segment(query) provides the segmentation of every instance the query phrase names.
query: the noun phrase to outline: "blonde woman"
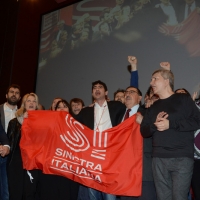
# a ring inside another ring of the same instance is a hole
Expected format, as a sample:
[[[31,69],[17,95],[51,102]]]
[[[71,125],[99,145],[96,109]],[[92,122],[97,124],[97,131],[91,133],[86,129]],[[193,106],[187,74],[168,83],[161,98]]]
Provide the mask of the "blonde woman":
[[[28,175],[26,170],[23,169],[21,154],[20,148],[19,145],[21,137],[21,128],[24,118],[27,114],[27,111],[36,110],[38,109],[38,98],[36,94],[32,93],[29,94],[27,94],[23,97],[21,106],[19,110],[17,110],[16,114],[16,118],[13,119],[9,122],[7,134],[10,142],[10,153],[8,157],[7,168],[8,178],[9,194],[10,200],[20,200],[25,199],[24,191],[25,192],[27,187],[31,190],[33,189],[30,187],[34,187],[34,184],[31,185],[30,179]],[[29,187],[29,183],[30,181],[30,185]]]

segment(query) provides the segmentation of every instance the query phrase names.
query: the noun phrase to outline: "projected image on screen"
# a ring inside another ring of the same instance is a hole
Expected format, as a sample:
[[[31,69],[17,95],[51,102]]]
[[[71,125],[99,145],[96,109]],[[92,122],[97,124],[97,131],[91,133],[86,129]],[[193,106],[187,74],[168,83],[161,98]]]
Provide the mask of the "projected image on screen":
[[[169,61],[176,78],[176,83],[175,88],[184,87],[191,91],[198,90],[199,80],[196,72],[199,70],[200,47],[200,2],[192,0],[179,0],[175,1],[165,0],[86,0],[78,3],[44,15],[42,19],[37,84],[36,90],[42,102],[49,105],[52,99],[56,96],[61,96],[69,100],[75,97],[79,97],[85,100],[89,105],[91,102],[91,82],[99,79],[108,83],[109,93],[111,90],[110,99],[112,99],[112,93],[119,88],[126,88],[129,84],[130,74],[126,68],[128,64],[127,59],[128,54],[137,56],[140,65],[138,70],[140,79],[139,84],[140,88],[145,93],[148,87],[151,74],[154,70],[158,68],[161,61]],[[185,84],[184,80],[190,72],[190,80]]]

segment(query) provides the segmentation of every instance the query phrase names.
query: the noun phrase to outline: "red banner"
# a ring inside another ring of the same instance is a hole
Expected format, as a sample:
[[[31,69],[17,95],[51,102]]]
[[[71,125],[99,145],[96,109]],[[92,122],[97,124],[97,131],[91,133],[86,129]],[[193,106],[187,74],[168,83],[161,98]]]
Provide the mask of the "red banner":
[[[126,120],[126,121],[115,127],[102,132],[96,132],[79,123],[66,112],[40,111],[30,111],[28,119],[24,120],[22,128],[22,136],[20,144],[23,163],[23,167],[28,170],[35,169],[40,169],[47,174],[52,174],[61,175],[87,186],[107,193],[119,195],[136,196],[141,195],[142,175],[142,164],[143,140],[140,131],[140,127],[135,121],[135,115]]]
[[[181,23],[174,26],[169,26],[171,25],[164,24],[159,27],[159,31],[164,34],[173,36],[180,44],[185,45],[185,46],[191,57],[199,57],[200,55],[200,47],[199,49],[200,43],[200,36],[199,32],[200,28],[200,16],[196,8],[190,15],[189,15],[187,19],[186,19],[182,22]]]

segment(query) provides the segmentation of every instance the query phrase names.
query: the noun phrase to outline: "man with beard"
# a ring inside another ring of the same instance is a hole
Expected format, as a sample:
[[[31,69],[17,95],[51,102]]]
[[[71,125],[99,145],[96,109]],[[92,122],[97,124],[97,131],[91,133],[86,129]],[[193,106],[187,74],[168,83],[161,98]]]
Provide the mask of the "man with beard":
[[[90,107],[86,107],[82,109],[80,113],[76,116],[76,119],[81,123],[85,125],[89,128],[93,130],[103,131],[112,127],[116,126],[120,123],[121,123],[123,116],[125,112],[125,105],[118,101],[107,101],[107,93],[108,95],[107,87],[105,83],[99,80],[92,83],[92,95],[95,101],[94,105]],[[78,200],[116,200],[116,196],[115,195],[107,194],[103,192],[90,188],[81,185],[79,188],[79,195]]]
[[[0,105],[0,114],[1,124],[5,132],[7,132],[7,128],[10,120],[14,118],[15,118],[15,113],[17,109],[17,104],[21,98],[20,95],[20,86],[16,85],[17,84],[13,84],[9,86],[7,90],[6,95],[7,102],[3,103],[5,104]],[[8,186],[7,179],[6,164],[7,158],[0,157],[0,185],[1,183],[0,192],[0,199],[5,200],[9,200]]]

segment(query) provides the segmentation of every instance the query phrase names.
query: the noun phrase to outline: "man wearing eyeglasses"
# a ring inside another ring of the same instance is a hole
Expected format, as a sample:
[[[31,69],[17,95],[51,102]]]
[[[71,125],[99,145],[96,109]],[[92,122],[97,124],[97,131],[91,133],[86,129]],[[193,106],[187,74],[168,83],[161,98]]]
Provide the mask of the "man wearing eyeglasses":
[[[152,160],[151,156],[152,150],[152,139],[151,137],[149,138],[144,138],[143,143],[143,170],[142,191],[142,195],[138,197],[122,196],[119,198],[122,200],[136,200],[134,199],[141,200],[156,200],[156,193],[153,178],[152,170],[151,166]],[[144,114],[146,109],[145,108],[140,106],[142,95],[141,91],[138,88],[131,86],[127,88],[126,87],[125,95],[125,99],[126,111],[125,113],[122,121],[123,121],[135,114],[137,115],[136,122],[140,124],[141,124],[143,117]]]
[[[141,103],[142,95],[142,94],[140,90],[139,89],[132,86],[131,86],[127,88],[125,92],[125,103],[127,110],[129,113],[129,117],[133,115],[138,112],[140,101]]]

